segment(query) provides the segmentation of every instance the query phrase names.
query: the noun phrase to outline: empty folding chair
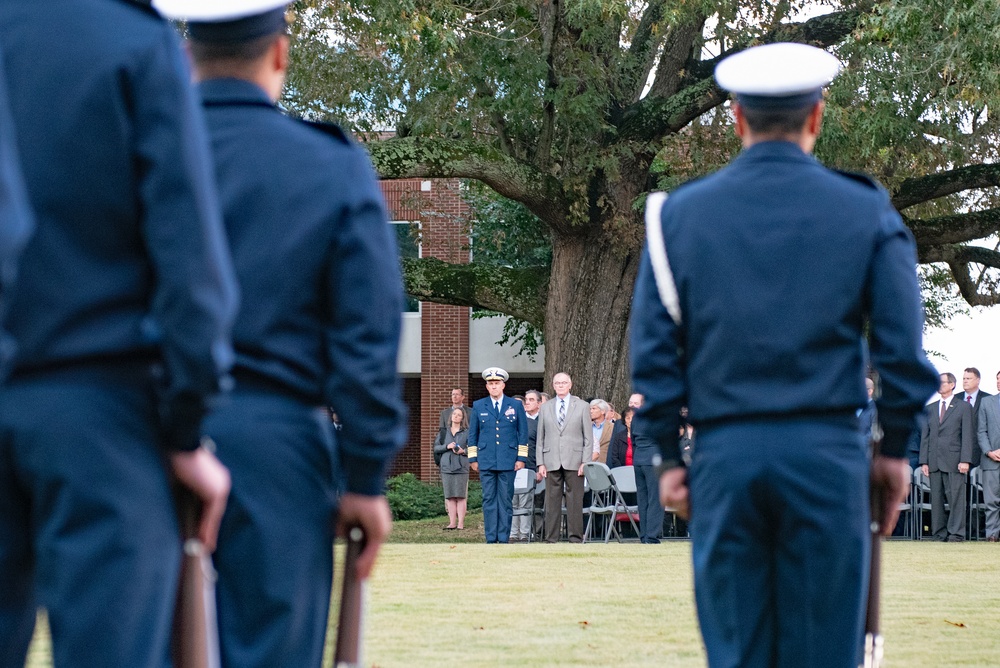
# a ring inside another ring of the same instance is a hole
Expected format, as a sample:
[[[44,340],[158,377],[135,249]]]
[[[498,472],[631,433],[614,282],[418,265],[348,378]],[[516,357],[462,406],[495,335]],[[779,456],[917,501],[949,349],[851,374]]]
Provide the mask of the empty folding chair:
[[[970,470],[968,482],[968,501],[967,508],[968,512],[967,525],[970,540],[980,540],[984,524],[985,504],[981,470],[978,466]]]
[[[615,501],[618,509],[614,518],[616,522],[629,521],[635,533],[636,537],[640,536],[637,522],[639,515],[637,505],[627,503],[629,499],[635,499],[637,492],[634,467],[630,465],[615,467],[610,472],[614,485],[617,489],[618,497]]]
[[[522,468],[516,472],[514,486],[514,498],[520,497],[522,503],[516,504],[513,513],[513,517],[527,516],[533,523],[534,513],[535,481],[534,476],[534,471],[527,468]],[[528,541],[531,542],[534,533],[532,525],[528,535]],[[519,507],[524,505],[525,495],[527,495],[527,507]]]
[[[609,469],[606,464],[598,462],[586,462],[583,466],[584,477],[589,486],[591,493],[591,502],[589,508],[589,515],[584,532],[583,543],[590,538],[595,516],[608,516],[608,521],[603,542],[608,543],[612,531],[620,543],[621,539],[613,520],[616,509],[613,491],[613,484]]]

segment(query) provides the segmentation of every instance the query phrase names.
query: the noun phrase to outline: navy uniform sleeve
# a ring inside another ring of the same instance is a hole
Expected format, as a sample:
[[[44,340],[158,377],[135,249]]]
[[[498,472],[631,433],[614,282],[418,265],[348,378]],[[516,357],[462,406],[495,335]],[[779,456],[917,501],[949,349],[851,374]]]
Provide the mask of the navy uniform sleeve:
[[[916,274],[915,245],[909,232],[885,196],[879,227],[879,237],[869,271],[868,289],[871,363],[880,376],[881,395],[875,402],[884,435],[880,451],[887,456],[904,458],[907,443],[917,426],[916,417],[938,386],[938,376],[922,350],[922,305]]]
[[[479,424],[479,417],[476,410],[475,404],[473,404],[471,413],[469,419],[469,432],[467,440],[468,446],[468,455],[470,463],[478,462],[478,442],[480,425]]]
[[[139,189],[144,211],[143,232],[156,273],[156,288],[152,308],[167,374],[165,394],[161,411],[168,434],[168,447],[186,450],[197,446],[200,421],[212,396],[219,390],[221,377],[232,365],[233,355],[229,338],[238,303],[236,281],[224,235],[211,169],[204,126],[173,29],[164,23],[162,43],[148,54],[147,60],[138,67],[134,89],[136,152],[142,179]]]
[[[397,370],[397,360],[402,318],[403,296],[398,249],[390,228],[375,174],[362,150],[354,147],[347,175],[357,195],[335,223],[328,278],[331,320],[326,333],[327,353],[331,368],[326,388],[327,400],[345,420],[338,438],[341,465],[348,492],[369,495],[383,494],[384,481],[393,458],[405,440],[405,412]]]
[[[520,401],[514,401],[514,406],[517,418],[518,449],[517,460],[527,464],[528,461],[528,441],[529,437],[528,432],[527,416],[522,404]]]
[[[652,438],[658,444],[664,467],[684,466],[679,446],[680,409],[685,403],[686,391],[681,344],[681,333],[659,298],[649,256],[648,249],[644,249],[634,293],[630,326],[630,357],[633,391],[644,396],[643,407],[636,413],[633,434],[642,433]]]
[[[3,319],[4,301],[16,276],[17,261],[34,228],[34,219],[21,173],[12,118],[8,106],[6,82],[2,74],[4,70],[0,62],[0,323]],[[0,330],[0,380],[4,378],[5,368],[14,355],[13,342],[5,338]]]

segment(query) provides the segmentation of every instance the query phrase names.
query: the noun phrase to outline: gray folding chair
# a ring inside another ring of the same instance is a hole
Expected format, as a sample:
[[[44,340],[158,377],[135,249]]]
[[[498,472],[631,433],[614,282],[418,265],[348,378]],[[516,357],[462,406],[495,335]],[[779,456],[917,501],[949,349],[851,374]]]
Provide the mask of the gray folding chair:
[[[908,477],[911,482],[909,494],[907,496],[906,500],[899,504],[900,517],[903,523],[903,538],[914,539],[913,529],[915,524],[914,515],[914,501],[913,472],[911,468],[907,466],[909,473]]]
[[[634,466],[618,466],[610,470],[612,479],[619,495],[621,503],[615,515],[615,522],[624,522],[624,519],[618,519],[625,514],[638,538],[640,535],[637,522],[639,514],[637,505],[629,505],[625,498],[626,494],[637,495],[637,490]]]
[[[921,540],[924,536],[924,527],[925,529],[924,517],[925,513],[929,513],[931,509],[930,496],[930,487],[929,478],[923,474],[922,468],[919,466],[913,470],[913,477],[911,511],[914,519],[913,528],[913,533],[914,539]]]
[[[531,542],[534,532],[534,510],[535,488],[534,471],[526,468],[522,468],[516,472],[514,486],[514,497],[524,497],[526,494],[529,498],[527,508],[521,508],[515,507],[513,511],[513,517],[526,516],[531,518],[532,524],[527,541]]]
[[[605,543],[609,542],[610,536],[613,532],[620,543],[621,537],[613,521],[616,510],[613,483],[609,469],[606,464],[598,462],[586,462],[583,466],[585,480],[589,487],[591,494],[591,501],[585,530],[582,542],[587,542],[590,537],[595,516],[607,516],[608,520],[604,538]]]
[[[984,524],[985,506],[981,468],[977,467],[970,470],[968,481],[968,509],[967,528],[969,540],[980,540],[982,529]]]

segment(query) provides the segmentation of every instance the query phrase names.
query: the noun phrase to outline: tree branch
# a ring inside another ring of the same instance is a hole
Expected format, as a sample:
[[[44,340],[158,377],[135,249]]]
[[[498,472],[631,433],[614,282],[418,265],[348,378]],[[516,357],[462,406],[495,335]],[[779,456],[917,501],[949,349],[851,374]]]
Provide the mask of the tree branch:
[[[753,44],[740,44],[717,57],[694,65],[685,80],[690,82],[682,87],[678,92],[666,98],[650,95],[632,106],[624,113],[619,135],[624,139],[651,141],[676,132],[705,112],[726,100],[726,93],[715,84],[713,76],[715,65],[722,59]],[[758,39],[756,45],[783,41],[807,43],[820,47],[827,47],[837,43],[850,33],[863,15],[861,11],[852,9],[816,17],[803,23],[785,24]]]
[[[920,254],[920,263],[937,262],[947,263],[962,296],[971,306],[988,306],[1000,304],[1000,294],[994,281],[988,281],[986,286],[982,286],[982,281],[974,280],[972,276],[971,265],[976,264],[989,268],[1000,269],[1000,252],[977,246],[953,245],[945,245],[924,249]]]
[[[623,82],[621,86],[622,90],[631,92],[633,98],[629,100],[622,100],[622,104],[631,103],[638,100],[646,81],[646,77],[655,59],[657,50],[662,37],[654,37],[654,29],[663,17],[664,0],[651,0],[643,13],[632,39],[621,69]]]
[[[420,300],[444,304],[482,308],[503,313],[523,320],[543,330],[548,289],[549,267],[514,268],[479,264],[453,264],[432,258],[403,258],[404,286],[407,293]]]
[[[899,211],[915,205],[967,190],[1000,186],[1000,164],[981,164],[965,166],[951,170],[925,176],[906,179],[899,185],[892,197],[892,203]]]
[[[696,118],[725,101],[727,93],[717,86],[713,78],[706,78],[694,85],[688,87],[666,98],[652,98],[648,96],[625,112],[620,125],[619,137],[623,140],[638,140],[650,142],[664,136],[678,132]]]
[[[918,249],[935,247],[947,244],[958,244],[985,238],[1000,230],[1000,208],[942,216],[924,220],[914,219],[905,219],[906,224],[912,229],[917,242]]]
[[[537,164],[544,170],[551,161],[552,146],[555,132],[555,121],[556,111],[553,96],[559,85],[555,62],[555,52],[558,36],[561,8],[558,0],[543,0],[539,9],[539,22],[542,28],[543,40],[542,48],[547,70],[546,79],[546,93],[543,97],[543,112],[542,125],[535,155]]]
[[[695,40],[701,36],[704,28],[706,17],[702,15],[690,21],[673,26],[664,42],[664,47],[653,83],[647,96],[657,98],[666,98],[674,94],[679,90],[687,68],[691,61]]]
[[[420,137],[405,137],[371,142],[366,144],[378,173],[386,179],[421,178],[469,178],[481,181],[503,196],[522,203],[537,216],[555,229],[568,229],[567,216],[568,206],[560,181],[550,175],[541,172],[527,164],[505,155],[499,150],[483,142]]]

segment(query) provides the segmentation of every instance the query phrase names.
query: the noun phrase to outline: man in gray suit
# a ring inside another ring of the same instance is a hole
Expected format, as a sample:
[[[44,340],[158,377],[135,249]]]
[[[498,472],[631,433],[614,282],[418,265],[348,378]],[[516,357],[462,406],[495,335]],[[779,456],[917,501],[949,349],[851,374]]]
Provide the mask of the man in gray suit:
[[[929,476],[931,491],[931,526],[933,535],[938,541],[959,542],[965,540],[966,520],[966,483],[975,439],[971,404],[954,398],[953,394],[956,384],[956,377],[950,373],[942,373],[940,377],[939,393],[942,399],[927,406],[927,422],[923,428],[920,447],[920,462],[924,474]],[[945,502],[951,507],[945,511]]]
[[[1000,394],[984,396],[981,400],[978,416],[978,443],[982,456],[980,464],[986,509],[985,519],[987,541],[992,542],[1000,542]],[[1000,392],[1000,373],[997,373],[997,387]]]
[[[565,484],[565,504],[567,512],[567,528],[570,542],[582,543],[583,527],[583,502],[584,490],[583,463],[592,460],[592,429],[588,402],[569,394],[573,383],[567,373],[556,373],[552,380],[556,396],[541,407],[539,414],[536,441],[536,460],[539,464],[538,473],[546,479],[545,512],[545,541],[551,543],[558,542],[561,529],[561,510],[563,505]]]

